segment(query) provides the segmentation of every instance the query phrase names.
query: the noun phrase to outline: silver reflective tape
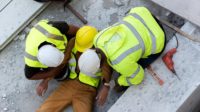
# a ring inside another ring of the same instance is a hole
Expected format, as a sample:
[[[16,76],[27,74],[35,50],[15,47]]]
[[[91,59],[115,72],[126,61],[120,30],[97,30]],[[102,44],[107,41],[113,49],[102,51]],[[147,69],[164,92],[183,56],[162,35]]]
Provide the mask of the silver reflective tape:
[[[119,23],[115,23],[117,24],[114,24],[106,29],[104,30],[103,31],[97,38],[95,43],[96,43],[97,46],[97,43],[100,37],[109,29],[115,26],[119,25]]]
[[[90,73],[82,72],[81,70],[82,73],[90,77],[95,78],[97,79],[101,77],[102,76],[98,76],[94,74]]]
[[[64,38],[65,37],[54,34],[49,33],[47,30],[42,27],[38,25],[36,26],[35,27],[35,28],[47,37],[50,38],[57,40],[65,41],[64,40]]]
[[[69,65],[70,64],[76,63],[76,62],[75,58],[71,58],[69,61]]]
[[[156,40],[155,36],[145,22],[142,17],[141,18],[138,14],[134,13],[130,13],[132,14],[128,14],[134,17],[139,20],[139,21],[143,23],[143,24],[148,30],[151,36],[152,44],[152,49],[151,53],[154,54],[156,53]]]
[[[129,23],[125,21],[120,22],[129,28],[132,32],[134,36],[135,34],[136,39],[137,38],[142,49],[142,55],[141,55],[142,57],[145,51],[145,45],[140,35],[134,27]]]
[[[96,47],[97,45],[97,43],[99,39],[105,32],[106,31],[110,28],[108,28],[104,30],[97,38],[95,44],[96,42]]]
[[[126,80],[129,85],[134,85],[129,81],[134,78],[135,78],[135,76],[139,73],[140,69],[140,68],[139,64],[137,69],[131,76],[127,77],[126,76]]]
[[[125,58],[132,53],[140,49],[140,45],[139,44],[129,49],[124,52],[114,60],[112,61],[111,62],[112,65],[118,64],[119,63]]]
[[[72,72],[75,72],[75,68],[77,68],[75,66],[71,66],[69,67]]]
[[[38,61],[38,58],[37,57],[30,54],[26,52],[25,53],[25,57],[34,61]]]
[[[137,69],[130,77],[130,78],[134,78],[139,72],[140,70],[140,66],[138,65]]]
[[[129,86],[133,85],[130,81],[129,77],[127,77],[126,79],[126,83],[127,82]]]

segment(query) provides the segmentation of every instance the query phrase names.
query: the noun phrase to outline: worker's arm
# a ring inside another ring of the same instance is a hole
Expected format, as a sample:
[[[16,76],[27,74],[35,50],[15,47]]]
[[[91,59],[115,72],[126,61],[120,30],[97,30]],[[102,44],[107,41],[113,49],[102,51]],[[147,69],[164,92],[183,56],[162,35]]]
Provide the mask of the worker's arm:
[[[127,67],[123,69],[126,69],[122,71],[124,72],[118,71],[121,75],[117,78],[119,79],[117,80],[119,85],[122,86],[126,86],[137,85],[141,83],[144,78],[144,70],[141,65],[138,64],[138,63],[134,63],[134,62],[125,66]],[[123,71],[128,71],[126,72]]]
[[[97,96],[97,101],[98,105],[103,106],[106,101],[109,91],[110,87],[109,83],[111,79],[112,71],[112,69],[107,62],[107,58],[106,57],[103,53],[102,51],[101,54],[101,63],[102,75],[103,81],[102,79],[103,84],[102,85],[104,86],[102,86],[100,91],[99,92]]]
[[[71,53],[74,47],[75,42],[75,38],[74,38],[70,39],[70,40],[67,45],[66,48],[65,53],[65,57],[63,61],[64,65],[65,63],[66,65],[71,57]]]
[[[42,79],[51,78],[56,76],[60,74],[63,70],[64,69],[66,69],[67,64],[71,56],[71,52],[74,46],[75,38],[72,38],[67,45],[65,53],[65,57],[61,65],[57,67],[53,68],[48,68],[48,70],[41,71],[36,73],[31,76],[33,77],[28,77],[28,79],[33,80],[38,80]]]
[[[80,28],[74,25],[70,25],[72,24],[68,25],[69,27],[69,29],[67,31],[67,35],[69,35],[73,37],[77,36],[76,35],[76,33],[79,29]]]
[[[27,78],[30,80],[37,80],[51,78],[56,76],[59,75],[62,70],[62,68],[63,70],[65,65],[61,64],[60,66],[53,68],[48,68],[48,70],[42,71],[39,72],[35,74],[31,77]]]

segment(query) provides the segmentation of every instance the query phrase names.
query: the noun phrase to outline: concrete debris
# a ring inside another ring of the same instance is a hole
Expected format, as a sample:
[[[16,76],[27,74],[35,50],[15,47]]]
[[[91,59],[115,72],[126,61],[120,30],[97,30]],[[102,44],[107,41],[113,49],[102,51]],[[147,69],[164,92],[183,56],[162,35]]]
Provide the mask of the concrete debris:
[[[127,6],[130,2],[130,0],[114,0],[114,4],[120,7],[121,6]]]
[[[32,21],[30,25],[30,27],[31,27],[35,26],[38,22],[38,20],[36,19]]]
[[[3,111],[6,112],[8,111],[8,108],[4,108]]]
[[[123,6],[123,2],[122,4],[121,0],[114,0],[115,5],[119,6]]]
[[[30,27],[26,27],[24,30],[24,33],[28,34],[31,28]]]
[[[54,19],[56,17],[52,16],[49,16],[50,19]]]
[[[5,95],[4,93],[2,96],[2,99],[6,99],[7,97],[6,93]]]
[[[19,40],[23,41],[25,39],[26,35],[27,34],[22,34],[20,35],[19,36]]]
[[[21,91],[17,90],[17,93],[20,94],[20,92]]]
[[[83,4],[82,7],[83,12],[87,12],[89,9],[88,4]]]

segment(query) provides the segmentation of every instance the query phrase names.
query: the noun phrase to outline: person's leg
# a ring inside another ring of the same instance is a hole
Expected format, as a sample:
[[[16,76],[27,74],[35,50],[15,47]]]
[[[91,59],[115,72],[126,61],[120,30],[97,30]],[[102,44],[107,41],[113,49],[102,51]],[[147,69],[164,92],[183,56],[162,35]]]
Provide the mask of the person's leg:
[[[158,58],[162,53],[161,51],[161,53],[153,54],[149,56],[147,57],[149,58],[142,58],[138,61],[138,65],[139,64],[143,67],[141,68],[146,68]]]
[[[72,100],[71,100],[73,92],[73,88],[70,87],[70,83],[67,82],[69,81],[66,81],[62,82],[60,86],[52,93],[40,107],[36,112],[60,112],[64,110],[66,106],[70,105]]]
[[[80,83],[76,85],[80,86],[77,88],[79,88],[76,94],[73,96],[72,103],[73,108],[74,112],[91,112],[93,111],[93,107],[95,102],[96,92],[96,88],[90,87],[92,86],[86,85],[85,84],[78,82]]]

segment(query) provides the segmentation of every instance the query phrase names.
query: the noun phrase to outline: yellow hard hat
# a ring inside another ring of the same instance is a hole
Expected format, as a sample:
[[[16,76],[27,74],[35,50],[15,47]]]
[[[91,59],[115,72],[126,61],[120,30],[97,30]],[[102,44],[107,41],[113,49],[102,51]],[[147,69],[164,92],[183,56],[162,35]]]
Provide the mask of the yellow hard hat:
[[[91,26],[84,26],[80,28],[77,32],[75,42],[75,47],[79,52],[83,52],[87,49],[92,47],[93,45],[93,40],[95,36],[98,32],[97,29]]]

